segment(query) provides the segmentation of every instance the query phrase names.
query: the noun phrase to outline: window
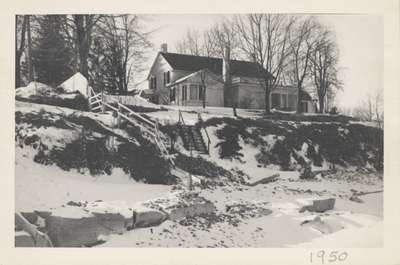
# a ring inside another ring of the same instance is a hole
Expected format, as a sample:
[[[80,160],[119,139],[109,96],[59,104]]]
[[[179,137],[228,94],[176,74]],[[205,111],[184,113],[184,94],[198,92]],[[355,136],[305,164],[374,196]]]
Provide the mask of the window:
[[[271,93],[271,101],[272,105],[271,103],[272,106],[270,107],[277,109],[281,108],[280,107],[280,105],[281,99],[280,94],[273,93],[272,95]]]
[[[164,80],[163,83],[164,81],[164,86],[169,83],[170,83],[170,71],[166,71],[168,72],[164,72]]]
[[[151,77],[150,80],[150,89],[156,89],[157,86],[156,77]]]
[[[290,110],[296,110],[297,106],[297,99],[296,95],[292,94],[289,94],[288,97],[288,104],[289,104],[288,106]]]
[[[188,86],[184,85],[182,87],[182,98],[183,102],[185,100],[187,100],[187,87]]]
[[[205,89],[204,86],[200,85],[199,88],[199,97],[198,98],[202,100],[204,99],[205,94],[204,93]]]
[[[170,102],[171,102],[175,101],[176,93],[176,87],[173,87],[170,91]]]
[[[304,101],[302,101],[301,104],[301,109],[303,113],[307,113],[308,111],[308,102]]]
[[[199,99],[198,95],[199,97],[199,89],[197,85],[193,84],[191,84],[190,87],[190,100],[197,100]]]
[[[281,108],[287,108],[288,104],[288,100],[287,99],[288,95],[286,94],[281,94]]]

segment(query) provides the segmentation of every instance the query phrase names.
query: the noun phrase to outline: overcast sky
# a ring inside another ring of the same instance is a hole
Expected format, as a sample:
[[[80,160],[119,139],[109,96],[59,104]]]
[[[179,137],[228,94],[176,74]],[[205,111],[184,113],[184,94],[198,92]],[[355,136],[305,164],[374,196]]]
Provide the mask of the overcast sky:
[[[344,82],[344,91],[338,94],[337,100],[339,107],[352,107],[356,105],[370,93],[374,93],[378,89],[383,89],[383,18],[378,16],[352,15],[326,15],[324,16],[318,16],[321,21],[335,31],[340,51],[340,66],[342,70]],[[148,29],[157,29],[152,36],[151,40],[155,46],[152,54],[150,54],[148,64],[151,65],[162,43],[167,43],[169,51],[174,52],[175,44],[185,33],[187,29],[194,28],[200,30],[206,29],[219,20],[223,19],[222,15],[209,14],[205,15],[169,15],[150,15],[145,17],[144,23]]]

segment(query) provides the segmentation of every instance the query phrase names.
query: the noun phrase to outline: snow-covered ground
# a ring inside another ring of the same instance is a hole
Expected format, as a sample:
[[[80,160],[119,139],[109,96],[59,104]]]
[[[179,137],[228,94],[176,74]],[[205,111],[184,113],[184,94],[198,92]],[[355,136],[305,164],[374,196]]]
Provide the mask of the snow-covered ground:
[[[295,190],[296,186],[284,182],[279,181],[274,183],[258,185],[254,187],[242,186],[217,188],[212,190],[202,190],[200,194],[214,203],[217,207],[217,217],[199,217],[187,222],[181,221],[167,221],[156,227],[135,229],[122,235],[111,235],[106,242],[98,247],[127,247],[131,246],[146,247],[317,247],[381,247],[383,242],[382,219],[382,193],[378,193],[362,196],[364,203],[353,202],[346,198],[340,198],[336,195],[336,204],[335,209],[322,213],[311,213],[307,212],[299,213],[299,209],[313,199],[332,195],[328,192],[320,196],[304,193],[300,195],[293,193],[285,187],[287,185]],[[239,216],[237,221],[222,217],[226,213],[226,206],[235,204],[259,204],[272,211],[270,215],[248,218]],[[311,221],[318,216],[325,222],[321,226],[301,225],[304,221]],[[327,191],[336,192],[337,188],[332,182],[322,181]],[[369,188],[379,188],[373,185]]]
[[[15,205],[16,211],[48,210],[52,208],[58,207],[70,201],[92,201],[101,200],[110,202],[115,201],[123,201],[130,204],[150,199],[157,198],[166,194],[171,190],[171,187],[166,185],[148,185],[134,181],[120,169],[114,169],[112,176],[105,175],[93,177],[87,174],[82,174],[76,171],[64,171],[56,166],[46,166],[38,164],[32,161],[32,157],[23,149],[17,148],[16,151],[15,174]]]
[[[176,221],[167,220],[158,226],[146,228],[138,228],[120,235],[110,235],[101,247],[317,247],[381,247],[383,242],[383,191],[383,180],[376,176],[360,173],[353,179],[337,175],[331,178],[318,177],[314,180],[300,180],[298,171],[281,171],[276,167],[261,167],[255,160],[258,148],[239,139],[242,153],[241,161],[237,160],[220,159],[216,144],[221,140],[215,135],[220,126],[207,128],[212,142],[210,156],[202,155],[204,159],[211,161],[228,170],[239,169],[250,177],[249,182],[253,182],[277,173],[280,177],[274,182],[252,186],[236,183],[225,182],[223,186],[216,185],[209,188],[195,187],[195,192],[213,203],[218,211],[212,216],[202,216]],[[16,147],[15,168],[15,211],[53,210],[60,211],[60,207],[70,201],[79,202],[101,202],[100,208],[117,210],[122,206],[132,207],[144,201],[170,196],[176,187],[164,185],[151,185],[135,182],[119,168],[114,168],[111,175],[91,176],[87,173],[80,173],[74,170],[64,171],[54,165],[41,165],[32,161],[35,151],[31,147]],[[81,115],[89,117],[100,122],[105,126],[110,126],[113,122],[110,114],[96,114],[52,106],[17,102],[15,110],[24,113],[39,113],[41,109],[53,114],[55,120],[67,115]],[[52,147],[61,141],[70,141],[73,136],[73,131],[52,127],[31,128],[22,122],[17,129],[27,133],[33,128],[47,146]],[[314,200],[324,198],[336,198],[335,209],[323,213],[299,212],[301,208]],[[163,123],[179,121],[178,110],[171,108],[167,111],[148,112],[149,116],[160,119]],[[217,109],[202,114],[203,119],[218,117],[231,116],[230,109]],[[190,108],[182,113],[187,123],[197,123],[197,114]],[[379,192],[357,196],[364,202],[356,202],[350,199],[354,193],[367,192]],[[272,145],[280,136],[269,135],[264,137],[267,143]],[[228,210],[239,205],[245,205],[251,208],[233,212]],[[257,113],[243,111],[240,115],[253,118],[257,118]],[[68,216],[73,216],[76,212],[70,211]],[[61,215],[66,213],[56,212]]]

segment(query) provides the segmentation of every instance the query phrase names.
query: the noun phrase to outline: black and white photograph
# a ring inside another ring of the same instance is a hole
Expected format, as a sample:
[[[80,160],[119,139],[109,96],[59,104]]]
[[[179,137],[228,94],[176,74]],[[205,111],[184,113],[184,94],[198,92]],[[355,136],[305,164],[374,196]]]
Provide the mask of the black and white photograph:
[[[14,247],[169,248],[384,248],[384,40],[384,20],[382,15],[366,14],[250,13],[180,13],[52,13],[48,13],[18,13],[14,15],[15,51],[15,88],[8,84],[15,92],[15,191]],[[345,259],[348,254],[339,252],[337,259]]]

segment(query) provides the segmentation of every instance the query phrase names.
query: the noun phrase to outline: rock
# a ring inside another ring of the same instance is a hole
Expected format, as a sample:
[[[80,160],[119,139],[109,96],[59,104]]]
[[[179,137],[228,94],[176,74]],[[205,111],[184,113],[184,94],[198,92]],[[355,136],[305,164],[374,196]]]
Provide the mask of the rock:
[[[248,186],[255,186],[259,184],[268,184],[268,183],[276,181],[279,177],[281,175],[277,174],[274,174],[274,175],[267,177],[263,178],[260,180],[253,182],[254,183],[249,183]]]
[[[350,197],[349,200],[352,201],[359,203],[364,203],[364,201],[358,197],[354,195]]]
[[[51,215],[52,213],[49,211],[36,211],[38,210],[34,211],[36,215],[37,215],[42,218],[45,219]]]
[[[332,219],[328,219],[330,218],[322,219],[319,215],[312,220],[307,220],[302,222],[301,225],[305,225],[309,226],[318,231],[324,234],[330,234],[338,231],[344,228],[344,227],[339,221]]]
[[[236,215],[241,217],[242,218],[256,218],[269,215],[272,213],[272,210],[263,207],[267,203],[256,203],[246,202],[246,203],[227,205],[226,208],[226,212],[232,215]]]
[[[313,203],[313,207],[315,212],[324,212],[328,210],[332,210],[334,207],[335,203],[335,199],[333,198],[328,198],[330,199],[314,200]]]
[[[121,234],[125,232],[126,231],[125,222],[125,217],[122,215],[118,213],[102,213],[92,212],[92,213],[97,219],[98,223],[102,226],[107,227],[112,233],[113,234]]]
[[[15,247],[35,247],[35,244],[33,238],[27,232],[23,231],[19,231],[15,232]]]
[[[97,244],[101,236],[106,236],[110,234],[119,234],[125,231],[125,219],[122,215],[114,213],[93,213],[92,216],[77,218],[70,218],[50,215],[46,220],[46,230],[51,240],[56,247],[77,247]]]
[[[53,243],[57,247],[79,247],[87,244],[91,244],[97,242],[99,234],[104,233],[109,233],[103,227],[99,227],[96,217],[85,217],[76,219],[74,218],[70,218],[54,216],[49,216],[46,220],[46,228],[47,232]]]
[[[306,211],[313,212],[314,212],[314,208],[313,205],[307,205],[303,206],[302,208],[300,208],[299,212],[302,213]]]
[[[313,212],[324,212],[328,210],[332,210],[334,208],[335,200],[334,198],[328,198],[330,199],[314,200],[313,201],[313,205],[306,205],[301,208],[300,208],[299,212],[301,213],[306,211]]]
[[[80,207],[82,206],[82,203],[80,202],[69,201],[68,203],[67,201],[67,205],[71,206],[75,206]]]
[[[136,214],[134,215],[135,223],[134,227],[146,227],[159,225],[167,219],[167,214],[157,210],[148,208],[149,209],[144,209],[136,210]]]
[[[20,232],[24,232],[29,234],[29,235],[32,239],[34,243],[35,247],[52,247],[53,245],[47,234],[39,230],[39,229],[36,225],[32,224],[20,213],[15,213],[15,220],[18,226],[22,229]]]
[[[22,216],[27,220],[28,220],[28,222],[32,224],[36,224],[38,219],[38,215],[34,212],[21,212]]]
[[[193,217],[198,216],[204,214],[210,214],[216,211],[216,208],[212,202],[206,202],[194,203],[194,204],[186,206],[173,209],[168,213],[168,216],[170,220],[179,220],[188,217]]]

